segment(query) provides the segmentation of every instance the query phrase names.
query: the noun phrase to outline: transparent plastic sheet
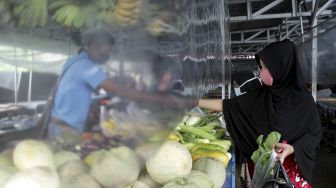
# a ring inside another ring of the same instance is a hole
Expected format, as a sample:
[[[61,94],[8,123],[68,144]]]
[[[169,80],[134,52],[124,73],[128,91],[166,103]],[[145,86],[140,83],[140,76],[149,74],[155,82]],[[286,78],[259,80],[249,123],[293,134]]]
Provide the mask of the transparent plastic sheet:
[[[187,36],[189,45],[184,59],[185,69],[191,69],[191,71],[185,71],[184,77],[187,82],[192,84],[194,90],[197,95],[201,96],[211,89],[214,89],[223,83],[223,80],[228,80],[230,76],[229,75],[229,48],[230,42],[229,44],[228,31],[229,30],[228,23],[228,14],[226,2],[222,0],[211,0],[209,1],[193,0],[188,8],[188,18],[189,28]]]
[[[59,73],[65,61],[68,57],[76,55],[80,45],[86,43],[88,34],[100,28],[107,29],[116,41],[114,45],[108,62],[102,66],[109,76],[122,87],[144,93],[146,100],[136,100],[111,92],[95,94],[89,118],[93,117],[87,126],[96,132],[103,133],[103,138],[97,138],[103,143],[92,143],[90,139],[96,139],[96,135],[89,135],[84,138],[86,143],[79,148],[72,148],[74,152],[80,153],[82,157],[93,151],[100,149],[109,149],[121,146],[126,146],[139,153],[140,157],[151,155],[150,147],[165,141],[170,133],[182,119],[185,113],[195,107],[195,101],[210,89],[215,88],[223,82],[223,68],[223,63],[228,61],[228,13],[223,0],[172,0],[168,1],[160,0],[140,0],[140,14],[135,23],[123,22],[123,20],[114,20],[111,24],[96,23],[93,27],[78,29],[74,27],[68,27],[54,22],[51,14],[51,24],[44,27],[30,29],[15,26],[15,21],[0,28],[0,56],[4,63],[17,65],[34,76],[39,72]],[[40,84],[30,82],[31,93],[39,93],[46,90],[50,90],[52,83]],[[86,6],[99,2],[94,0],[85,0]],[[153,95],[162,102],[155,102],[150,99]],[[119,1],[112,1],[115,3],[111,10],[115,10]],[[182,83],[182,88],[175,88],[177,83]],[[141,167],[145,167],[144,160],[141,160]],[[124,180],[129,177],[126,175],[120,178]],[[187,88],[191,88],[193,92],[188,92]],[[102,105],[101,99],[107,100]],[[24,52],[18,54],[17,49]],[[90,15],[95,19],[96,14]],[[98,121],[93,118],[98,116]],[[15,54],[20,56],[18,59]],[[129,169],[133,170],[134,166]]]
[[[251,185],[252,188],[260,188],[264,186],[264,184],[268,178],[269,178],[271,173],[274,168],[276,156],[276,154],[274,151],[270,151],[265,153],[259,158],[257,163],[255,165],[253,176],[252,180]],[[267,163],[263,163],[266,159],[267,161]]]
[[[10,81],[10,85],[4,82],[0,85],[2,89],[9,88],[11,98],[1,100],[1,103],[27,102],[40,101],[45,100],[49,94],[50,88],[54,83],[57,75],[61,70],[63,64],[67,58],[72,54],[76,54],[78,48],[71,40],[69,36],[64,35],[62,41],[57,38],[44,36],[47,31],[40,29],[26,29],[13,27],[13,25],[8,25],[4,24],[0,29],[0,77],[7,77],[4,80]],[[8,76],[5,74],[12,74],[12,76]]]
[[[336,47],[336,22],[331,19],[330,21],[327,20],[326,22],[322,23],[317,26],[318,30],[317,43],[317,84],[336,84],[336,66],[334,62],[336,57],[335,53]],[[304,77],[307,83],[311,83],[311,75],[312,77],[311,71],[312,43],[312,38],[311,34],[308,34],[304,36],[305,38],[305,42],[301,43],[301,38],[297,40],[298,48],[298,53],[299,59]]]

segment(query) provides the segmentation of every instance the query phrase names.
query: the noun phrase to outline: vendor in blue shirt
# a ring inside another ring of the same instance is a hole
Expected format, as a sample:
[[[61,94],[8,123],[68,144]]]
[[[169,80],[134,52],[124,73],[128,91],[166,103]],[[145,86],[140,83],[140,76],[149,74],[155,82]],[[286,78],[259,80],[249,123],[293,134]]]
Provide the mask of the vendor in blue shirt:
[[[110,89],[114,84],[107,76],[99,65],[106,63],[108,59],[114,43],[114,38],[110,35],[108,31],[100,30],[89,35],[87,43],[87,48],[76,56],[69,58],[63,67],[61,74],[62,75],[58,86],[53,105],[51,122],[49,126],[49,137],[52,139],[57,139],[58,142],[65,142],[68,144],[75,144],[80,138],[80,134],[83,130],[89,109],[92,100],[91,95],[100,88]]]
[[[152,95],[131,89],[126,88],[118,84],[107,76],[99,65],[106,63],[108,59],[115,41],[108,31],[99,30],[89,36],[86,49],[74,57],[69,58],[63,67],[62,74],[56,93],[52,110],[52,117],[48,129],[48,135],[50,139],[58,144],[73,145],[77,144],[80,140],[80,133],[84,131],[84,126],[92,99],[91,94],[101,88],[107,91],[112,92],[117,95],[129,98],[135,100],[142,100],[151,101],[161,105],[174,106],[181,104],[181,101],[174,103],[170,98],[164,97],[161,95]]]

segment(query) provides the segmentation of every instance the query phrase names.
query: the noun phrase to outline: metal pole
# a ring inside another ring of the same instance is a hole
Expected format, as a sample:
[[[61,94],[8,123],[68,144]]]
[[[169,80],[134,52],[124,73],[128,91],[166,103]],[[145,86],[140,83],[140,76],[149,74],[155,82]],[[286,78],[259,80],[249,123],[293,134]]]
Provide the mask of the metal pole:
[[[300,16],[300,22],[301,32],[301,36],[302,42],[305,42],[304,35],[303,20],[302,16]],[[301,14],[302,9],[301,11],[301,2],[299,5],[299,11]]]
[[[298,14],[294,17],[292,16],[292,12],[287,12],[289,13],[283,13],[265,14],[259,15],[254,17],[252,14],[252,19],[255,20],[267,19],[288,18],[293,18],[302,16],[306,17],[310,17],[312,16],[312,12],[306,12],[296,13]],[[230,17],[230,22],[234,22],[247,21],[247,16],[232,16],[234,17]],[[332,15],[332,11],[328,10],[326,10],[322,12],[321,15]]]
[[[28,103],[31,103],[31,98],[32,82],[32,64],[34,60],[34,51],[32,48],[31,61],[29,67],[29,79],[28,94]]]
[[[284,1],[285,0],[274,0],[273,2],[267,5],[261,9],[254,13],[253,12],[252,18],[253,18],[262,14],[266,12],[277,5]]]
[[[312,65],[311,69],[312,75],[312,95],[315,101],[316,101],[317,81],[317,44],[317,26],[316,28],[317,22],[317,18],[315,15],[317,14],[313,14],[314,16],[312,19],[312,37],[313,35],[312,42]],[[314,13],[315,11],[316,13],[317,7],[315,6],[316,4],[316,0],[313,0],[313,7],[315,7]]]
[[[251,0],[246,0],[247,4],[247,16],[248,20],[251,20],[252,16],[252,7]]]
[[[282,26],[282,22],[278,27],[278,42],[281,38],[281,34]]]
[[[268,44],[270,40],[270,31],[271,30],[267,29],[267,40]]]
[[[222,60],[222,71],[223,75],[222,76],[223,80],[222,91],[222,99],[225,99],[226,97],[226,77],[226,60],[225,55],[229,55],[230,54],[225,54],[226,50],[224,49],[226,48],[225,44],[226,40],[231,40],[231,38],[227,39],[225,36],[225,15],[226,17],[225,8],[225,4],[224,0],[221,0],[220,3],[219,9],[220,19],[220,26],[222,42],[221,41],[222,53],[223,53],[221,58]],[[242,36],[244,37],[243,34]]]
[[[17,62],[17,53],[16,46],[14,47],[14,51],[15,67],[14,82],[14,101],[16,106],[17,104],[17,96],[18,92],[17,81],[18,80],[17,77],[17,67],[18,69]]]
[[[296,0],[292,0],[292,13],[293,17],[295,17],[297,13]]]
[[[249,41],[258,36],[264,32],[266,31],[264,30],[260,30],[260,31],[256,33],[249,37],[250,38],[245,39],[245,41]]]
[[[122,80],[123,80],[124,74],[124,65],[125,61],[124,46],[125,45],[124,42],[125,42],[123,36],[121,36],[120,42],[118,56],[119,54],[119,75]]]
[[[231,41],[231,44],[250,44],[261,43],[276,42],[276,40],[274,39],[270,39],[270,41],[267,41],[266,37],[265,39],[261,39],[248,41],[240,42],[242,41]]]
[[[288,33],[288,27],[287,18],[285,19],[286,33],[286,38],[288,39],[289,38]]]
[[[335,0],[328,0],[316,13],[316,18],[318,16],[331,5],[334,1]]]

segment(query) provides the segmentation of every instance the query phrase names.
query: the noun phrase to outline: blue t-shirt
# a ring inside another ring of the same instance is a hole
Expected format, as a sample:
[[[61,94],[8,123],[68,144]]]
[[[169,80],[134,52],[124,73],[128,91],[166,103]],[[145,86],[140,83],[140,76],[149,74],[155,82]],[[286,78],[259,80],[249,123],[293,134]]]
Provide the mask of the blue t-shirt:
[[[54,102],[54,104],[52,112],[52,116],[62,120],[74,128],[82,132],[83,131],[88,112],[92,99],[92,93],[96,90],[103,80],[107,79],[107,76],[99,65],[96,64],[91,61],[86,53],[82,53],[74,57],[69,58],[63,67],[62,73],[69,65],[71,65],[62,77],[58,87]]]

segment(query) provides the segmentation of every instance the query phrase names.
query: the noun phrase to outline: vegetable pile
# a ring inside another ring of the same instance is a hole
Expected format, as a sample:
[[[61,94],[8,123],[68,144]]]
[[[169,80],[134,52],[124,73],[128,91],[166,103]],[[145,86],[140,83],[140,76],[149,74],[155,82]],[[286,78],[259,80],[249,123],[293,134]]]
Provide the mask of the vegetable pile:
[[[201,188],[219,188],[224,184],[225,178],[225,166],[221,161],[214,159],[210,159],[206,155],[193,160],[192,155],[188,149],[181,143],[174,141],[167,141],[160,147],[153,145],[153,154],[148,157],[145,163],[145,169],[141,172],[140,156],[133,150],[125,146],[115,147],[109,150],[102,149],[91,153],[82,160],[77,154],[72,152],[63,150],[54,152],[45,142],[34,140],[26,140],[19,143],[14,149],[12,154],[4,153],[0,154],[0,187],[7,188],[19,188],[23,187],[30,188],[126,188],[155,188],[164,187],[168,188],[172,187],[176,188],[180,187]],[[38,148],[43,148],[43,152],[39,152]]]
[[[225,135],[226,129],[221,126],[221,114],[207,114],[203,116],[195,114],[187,114],[183,119],[181,123],[177,126],[175,131],[169,135],[168,139],[180,142],[187,148],[188,148],[191,153],[193,161],[199,159],[208,157],[220,161],[226,167],[228,163],[231,158],[231,154],[227,151],[231,148],[231,140],[225,140]]]
[[[232,142],[225,140],[225,129],[221,127],[220,115],[208,114],[204,116],[194,115],[187,115],[172,133],[166,132],[160,132],[151,136],[148,143],[131,148],[125,146],[108,144],[110,147],[91,147],[92,143],[87,141],[91,140],[100,141],[105,139],[96,135],[85,135],[89,148],[84,148],[74,151],[55,148],[50,144],[44,141],[34,140],[26,140],[19,142],[13,150],[8,150],[0,154],[0,187],[7,188],[121,188],[177,188],[181,187],[196,188],[221,188],[225,181],[226,173],[226,167],[231,157],[229,151]]]

